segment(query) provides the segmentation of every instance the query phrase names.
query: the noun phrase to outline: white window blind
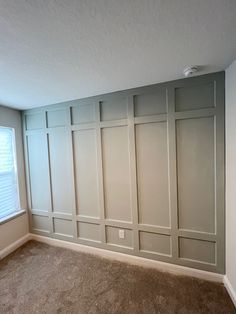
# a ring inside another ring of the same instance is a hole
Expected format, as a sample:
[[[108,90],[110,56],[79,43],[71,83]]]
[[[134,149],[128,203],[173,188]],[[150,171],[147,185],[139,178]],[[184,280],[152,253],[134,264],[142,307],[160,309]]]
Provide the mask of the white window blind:
[[[15,141],[14,130],[10,128],[0,127],[0,219],[4,218],[20,210],[19,201],[18,188],[17,171],[16,166],[15,145]]]

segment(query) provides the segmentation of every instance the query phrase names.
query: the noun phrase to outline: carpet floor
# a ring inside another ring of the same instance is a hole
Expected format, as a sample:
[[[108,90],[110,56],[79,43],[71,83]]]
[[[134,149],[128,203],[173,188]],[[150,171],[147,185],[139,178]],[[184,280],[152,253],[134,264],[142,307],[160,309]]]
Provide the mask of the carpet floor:
[[[29,314],[39,313],[52,314],[56,313],[77,314],[103,313],[111,314],[115,313],[124,314],[159,313],[163,314],[176,313],[186,314],[203,313],[225,314],[236,313],[235,309],[223,285],[183,276],[177,276],[155,270],[138,267],[119,262],[104,259],[91,255],[54,247],[33,241],[31,241],[0,262],[0,313]]]

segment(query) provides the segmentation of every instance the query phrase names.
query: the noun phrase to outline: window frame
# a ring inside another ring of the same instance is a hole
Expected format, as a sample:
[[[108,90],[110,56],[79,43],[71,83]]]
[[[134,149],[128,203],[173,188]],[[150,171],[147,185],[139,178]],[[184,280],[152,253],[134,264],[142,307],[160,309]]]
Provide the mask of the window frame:
[[[20,195],[19,188],[19,179],[18,174],[17,159],[16,144],[15,129],[12,127],[4,126],[0,125],[0,130],[2,129],[6,129],[11,130],[12,135],[11,137],[12,145],[13,163],[15,175],[16,184],[16,188],[17,192],[16,193],[16,197],[18,205],[18,207],[16,208],[10,213],[1,217],[0,218],[0,225],[13,219],[25,213],[25,210],[22,210],[21,207]],[[1,177],[1,173],[0,175]]]

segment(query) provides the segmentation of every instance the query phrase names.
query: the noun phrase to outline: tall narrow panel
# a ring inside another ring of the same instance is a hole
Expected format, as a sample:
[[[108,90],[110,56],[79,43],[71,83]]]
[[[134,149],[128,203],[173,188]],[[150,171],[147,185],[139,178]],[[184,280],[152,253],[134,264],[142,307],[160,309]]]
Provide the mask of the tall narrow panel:
[[[72,180],[71,165],[72,161],[71,159],[69,147],[68,134],[64,131],[58,131],[49,134],[49,147],[50,157],[51,179],[52,186],[53,208],[54,212],[66,212],[70,213],[73,208],[73,203],[74,195],[72,185]]]
[[[107,100],[101,101],[100,104],[101,117],[101,121],[114,120],[122,119],[127,118],[127,98],[123,97],[114,97],[114,98]]]
[[[176,111],[182,111],[198,109],[214,107],[214,82],[209,83],[205,84],[190,86],[185,86],[180,88],[176,88],[175,91],[175,107]]]
[[[215,263],[215,242],[205,241],[200,240],[196,239],[182,238],[183,237],[179,238],[179,254],[180,258],[182,258],[203,262],[213,264]]]
[[[167,112],[166,103],[166,89],[159,89],[157,92],[149,94],[144,94],[136,95],[134,98],[134,102],[135,116],[137,117],[142,116],[153,115],[162,114]]]
[[[185,229],[189,229],[198,231],[213,232],[215,231],[215,223],[214,180],[214,117],[207,117],[205,118],[189,119],[177,121],[176,125],[177,147],[178,190],[178,200],[179,222],[179,227]]]
[[[166,255],[170,255],[171,253],[171,249],[170,236],[168,235],[159,234],[148,232],[139,231],[139,235],[140,247],[140,251],[144,251],[146,252],[162,254]]]
[[[73,132],[74,155],[75,169],[76,188],[77,202],[77,206],[78,214],[86,216],[99,217],[99,209],[98,174],[96,146],[96,130],[83,130]]]
[[[131,219],[130,183],[129,155],[128,150],[128,132],[127,127],[114,127],[112,128],[108,128],[102,129],[102,146],[103,158],[104,180],[104,191],[106,215],[106,218],[117,220],[130,221]]]
[[[89,104],[78,104],[77,106],[73,106],[71,109],[72,120],[72,124],[77,124],[94,122],[95,120],[95,106],[92,102],[92,104],[88,103]]]
[[[27,136],[28,156],[29,175],[32,209],[37,209],[47,211],[51,208],[50,189],[49,168],[48,162],[47,143],[47,138],[45,134],[40,133],[36,133]]]
[[[167,126],[166,122],[161,122],[157,123],[141,124],[136,126],[136,139],[137,161],[138,196],[139,218],[139,223],[162,226],[169,226],[170,222],[169,215],[169,205],[168,182],[168,165],[167,142]]]

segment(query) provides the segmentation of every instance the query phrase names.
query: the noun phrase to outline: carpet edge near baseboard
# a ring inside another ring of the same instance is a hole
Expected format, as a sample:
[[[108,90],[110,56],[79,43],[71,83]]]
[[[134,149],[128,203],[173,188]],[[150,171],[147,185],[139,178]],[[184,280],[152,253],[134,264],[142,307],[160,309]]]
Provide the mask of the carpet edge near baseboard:
[[[103,249],[91,247],[81,244],[68,242],[61,240],[46,237],[30,233],[29,233],[19,239],[0,251],[0,260],[7,256],[26,243],[31,240],[33,240],[44,243],[50,245],[73,250],[78,252],[82,252],[91,254],[105,258],[118,261],[127,263],[133,265],[149,268],[156,269],[160,271],[165,271],[173,274],[178,275],[188,276],[200,279],[205,280],[216,282],[223,283],[233,303],[236,308],[236,293],[233,288],[227,276],[228,275],[224,275],[201,270],[195,269],[188,267],[152,260],[147,259],[140,257],[130,255],[112,251],[108,251]]]
[[[31,234],[31,239],[47,244],[73,250],[75,251],[87,253],[117,261],[124,262],[129,264],[143,267],[150,268],[170,273],[177,275],[188,276],[200,279],[221,283],[223,282],[224,275],[207,271],[169,263],[145,258],[141,257],[118,252],[94,247],[81,244],[47,237],[35,234]]]

